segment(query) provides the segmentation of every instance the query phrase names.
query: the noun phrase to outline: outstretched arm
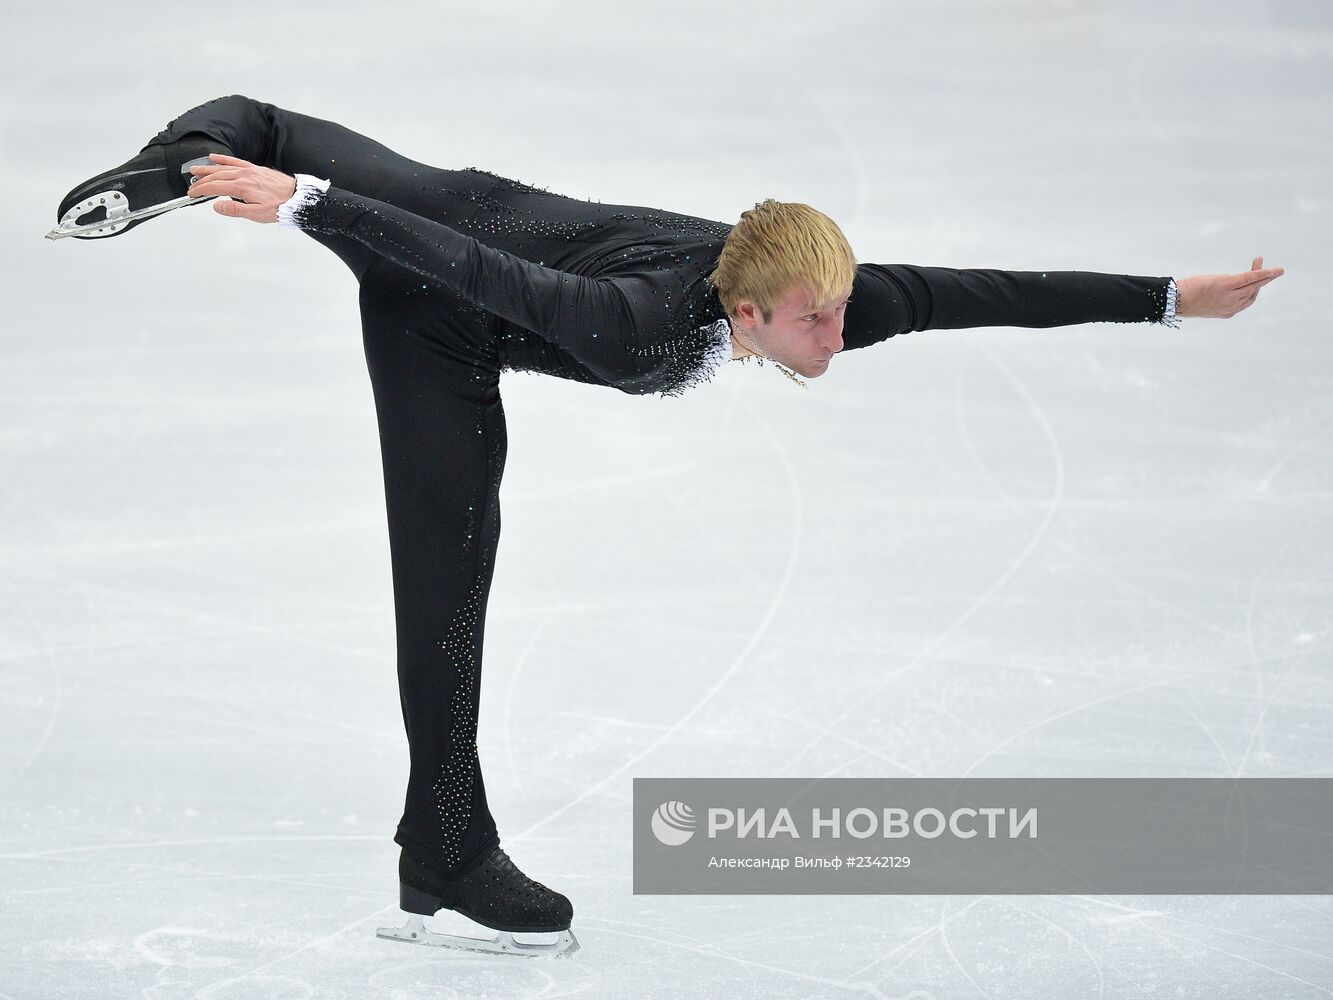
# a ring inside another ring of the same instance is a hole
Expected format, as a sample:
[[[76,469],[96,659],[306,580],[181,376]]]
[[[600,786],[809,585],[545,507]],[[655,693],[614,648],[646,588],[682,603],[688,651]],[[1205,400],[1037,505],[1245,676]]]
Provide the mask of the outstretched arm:
[[[1180,279],[1068,271],[1025,272],[990,269],[963,270],[902,264],[860,264],[845,315],[844,342],[847,349],[863,347],[909,331],[992,326],[1048,327],[1097,322],[1162,322],[1176,326],[1178,317],[1230,317],[1252,304],[1261,288],[1285,272],[1282,268],[1264,269],[1258,256],[1249,271],[1227,275],[1201,275]],[[585,334],[605,329],[627,344],[636,343],[636,323],[669,324],[660,302],[633,283],[583,277],[545,268],[490,248],[443,225],[350,193],[338,192],[310,214],[309,224],[336,227],[391,259],[448,286],[479,305],[558,344],[589,343]],[[198,181],[190,191],[197,196],[223,195],[244,200],[214,202],[219,214],[262,222],[276,222],[278,206],[290,199],[297,184],[291,176],[222,154],[213,154],[214,165],[191,168]]]
[[[1181,279],[1067,271],[1024,272],[989,269],[964,270],[912,265],[860,264],[845,318],[844,335],[845,349],[865,347],[896,335],[913,331],[992,326],[1049,327],[1098,322],[1155,322],[1178,325],[1177,318],[1187,316],[1229,317],[1252,303],[1259,289],[1285,272],[1280,268],[1262,269],[1262,258],[1256,258],[1251,271],[1235,275],[1204,275]]]
[[[585,365],[615,384],[633,388],[640,333],[651,333],[671,323],[667,308],[644,284],[629,277],[593,278],[545,267],[488,246],[450,227],[381,201],[355,194],[303,176],[299,197],[291,198],[298,186],[294,177],[223,154],[213,155],[216,165],[192,168],[197,179],[190,190],[194,196],[223,195],[239,200],[214,202],[218,214],[260,222],[281,222],[310,231],[341,234],[357,240],[387,259],[446,287],[478,306],[571,351]],[[651,369],[655,361],[645,353],[640,360],[644,371]]]

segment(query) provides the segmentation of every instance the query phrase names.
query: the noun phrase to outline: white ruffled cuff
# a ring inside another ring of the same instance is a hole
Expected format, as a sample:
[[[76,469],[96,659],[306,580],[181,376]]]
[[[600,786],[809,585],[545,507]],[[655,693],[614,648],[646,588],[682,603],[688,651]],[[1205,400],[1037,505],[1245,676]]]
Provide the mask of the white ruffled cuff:
[[[1164,313],[1160,322],[1164,325],[1175,328],[1181,328],[1180,318],[1176,314],[1178,302],[1178,288],[1173,276],[1166,289],[1166,304]]]
[[[315,203],[330,188],[330,179],[318,179],[312,175],[298,173],[294,175],[297,183],[294,194],[285,202],[279,206],[277,223],[281,228],[301,229],[297,219],[298,211]]]

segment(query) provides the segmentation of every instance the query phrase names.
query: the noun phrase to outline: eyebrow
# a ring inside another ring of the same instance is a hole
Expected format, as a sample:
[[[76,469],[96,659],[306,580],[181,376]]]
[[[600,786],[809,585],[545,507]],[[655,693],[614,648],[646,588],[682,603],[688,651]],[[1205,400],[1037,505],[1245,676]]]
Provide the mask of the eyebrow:
[[[801,311],[800,315],[809,315],[812,313],[824,311],[824,310],[818,307],[812,307],[810,308],[805,308]],[[851,292],[848,295],[834,303],[834,307],[849,301],[851,297]]]

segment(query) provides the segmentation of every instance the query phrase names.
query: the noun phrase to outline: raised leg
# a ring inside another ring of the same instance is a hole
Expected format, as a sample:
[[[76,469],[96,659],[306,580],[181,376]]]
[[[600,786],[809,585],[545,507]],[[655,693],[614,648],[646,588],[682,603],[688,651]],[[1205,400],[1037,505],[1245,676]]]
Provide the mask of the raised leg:
[[[180,115],[147,144],[165,145],[196,132],[223,141],[237,157],[290,174],[306,173],[331,180],[333,186],[374,198],[430,218],[453,219],[475,205],[467,196],[479,183],[474,171],[445,170],[412,160],[374,140],[338,124],[299,113],[241,95],[230,95],[211,100]],[[344,236],[309,234],[339,255],[361,281],[375,257],[366,246]]]

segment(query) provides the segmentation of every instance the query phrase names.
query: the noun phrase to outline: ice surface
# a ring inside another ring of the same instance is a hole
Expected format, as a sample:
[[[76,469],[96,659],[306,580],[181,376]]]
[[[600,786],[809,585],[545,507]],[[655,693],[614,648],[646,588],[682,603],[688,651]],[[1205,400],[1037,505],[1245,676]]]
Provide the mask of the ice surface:
[[[1333,599],[1333,341],[1329,337],[1333,9],[1323,3],[970,2],[775,4],[166,4],[30,4],[8,16],[0,102],[5,323],[0,333],[0,998],[851,997],[1321,997],[1333,991],[1328,897],[650,897],[631,894],[629,804],[633,776],[1329,776]],[[490,605],[479,742],[492,807],[516,863],[573,898],[582,953],[566,964],[433,954],[374,938],[397,914],[393,843],[407,762],[394,677],[390,579],[374,415],[359,342],[355,284],[337,259],[300,234],[188,209],[101,244],[42,240],[72,184],[123,160],[180,111],[232,91],[345,123],[421,161],[486,169],[568,194],[731,220],[762,197],[810,202],[840,221],[862,261],[1185,276],[1244,270],[1256,254],[1289,271],[1232,321],[917,333],[841,357],[804,392],[773,369],[737,366],[681,399],[640,398],[527,373],[504,376],[510,437],[502,541]]]

